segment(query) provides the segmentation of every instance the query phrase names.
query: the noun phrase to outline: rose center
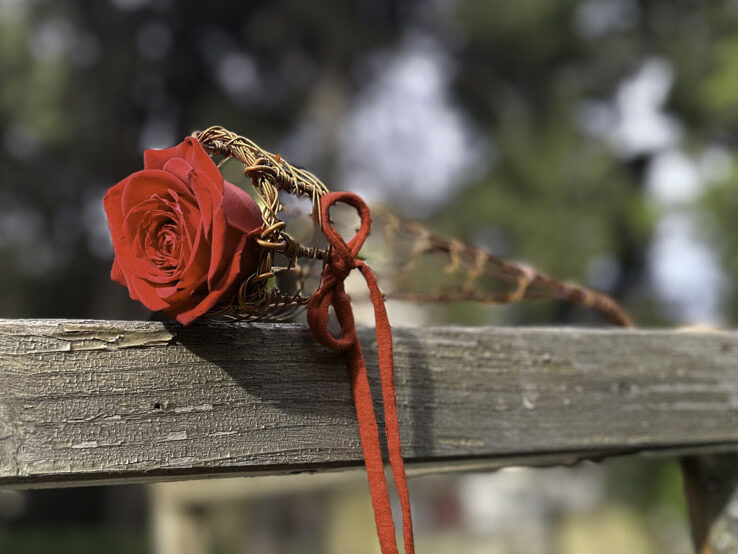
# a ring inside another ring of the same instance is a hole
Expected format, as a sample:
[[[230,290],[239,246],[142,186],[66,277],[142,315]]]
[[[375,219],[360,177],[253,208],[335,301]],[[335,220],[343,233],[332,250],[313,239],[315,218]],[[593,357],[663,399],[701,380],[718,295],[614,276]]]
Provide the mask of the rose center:
[[[175,222],[171,219],[165,219],[153,227],[147,237],[146,242],[146,252],[149,259],[162,269],[173,269],[177,266],[181,247],[181,238],[179,229]]]
[[[168,224],[163,226],[158,235],[158,247],[160,252],[167,256],[171,256],[173,254],[177,241],[175,230],[173,224]]]

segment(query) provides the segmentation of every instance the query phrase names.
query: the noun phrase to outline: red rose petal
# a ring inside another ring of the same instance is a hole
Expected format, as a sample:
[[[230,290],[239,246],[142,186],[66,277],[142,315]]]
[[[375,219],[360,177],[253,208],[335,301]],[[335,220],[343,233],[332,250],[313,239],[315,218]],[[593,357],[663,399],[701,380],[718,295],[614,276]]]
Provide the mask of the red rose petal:
[[[194,194],[203,227],[209,240],[210,240],[213,217],[214,213],[218,210],[223,201],[223,185],[222,176],[219,183],[215,183],[206,175],[199,173],[195,173],[190,176],[190,180],[189,184]]]
[[[124,286],[127,286],[127,282],[125,276],[117,262],[117,260],[114,260],[111,270],[111,279],[119,283]]]
[[[222,211],[215,214],[213,220],[210,265],[207,278],[209,287],[213,287],[214,283],[220,279],[222,271],[222,267],[228,263],[230,257],[232,257],[235,244],[233,239],[234,233],[229,233],[229,227],[224,213]]]
[[[180,158],[184,159],[185,141],[175,146],[167,149],[149,149],[145,150],[143,155],[144,159],[144,166],[145,170],[150,170],[163,169],[166,162],[173,158]]]
[[[193,167],[188,162],[182,158],[172,158],[165,163],[163,169],[166,172],[172,175],[185,184],[189,184],[190,178],[190,173],[194,171]]]
[[[128,283],[129,293],[132,299],[139,301],[148,308],[154,311],[164,310],[170,307],[167,303],[158,296],[155,291],[156,287],[152,287],[150,284],[134,275],[130,275],[127,279]]]
[[[129,178],[126,178],[109,189],[106,193],[103,199],[103,204],[106,214],[109,228],[113,242],[122,235],[122,226],[123,222],[122,209],[122,195]]]
[[[241,259],[241,275],[245,278],[254,274],[257,270],[261,252],[261,247],[256,243],[256,239],[260,236],[261,229],[257,228],[248,234]]]
[[[146,150],[144,153],[144,167],[147,169],[163,169],[166,163],[173,158],[181,158],[187,161],[197,173],[203,174],[216,183],[222,183],[222,176],[216,165],[198,141],[192,137],[188,137],[183,142],[176,146],[165,150]]]
[[[168,196],[172,197],[168,190],[173,189],[177,194],[185,197],[193,195],[187,186],[173,175],[163,170],[145,170],[133,174],[127,179],[121,197],[121,213],[126,214],[137,205],[144,201],[149,200],[155,195],[162,197]]]
[[[229,224],[245,233],[249,233],[262,225],[262,219],[261,212],[255,200],[248,194],[240,188],[230,182],[225,181],[222,209],[224,211]]]
[[[166,311],[168,315],[173,316],[183,325],[187,325],[204,314],[215,306],[229,297],[234,292],[235,287],[238,283],[237,279],[240,274],[242,256],[247,237],[244,234],[235,248],[235,254],[230,260],[230,265],[222,275],[220,279],[214,286],[210,288],[210,292],[195,305],[189,308],[175,312],[171,310]]]
[[[164,300],[168,300],[171,296],[177,292],[177,286],[170,286],[168,287],[156,287],[155,292]],[[171,302],[170,305],[171,307]]]

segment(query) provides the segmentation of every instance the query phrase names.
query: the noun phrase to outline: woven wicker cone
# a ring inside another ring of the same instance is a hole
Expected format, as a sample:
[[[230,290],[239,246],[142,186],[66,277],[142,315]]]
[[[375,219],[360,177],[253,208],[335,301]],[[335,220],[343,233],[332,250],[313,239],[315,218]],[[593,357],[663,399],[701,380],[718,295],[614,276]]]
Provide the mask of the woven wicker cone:
[[[527,300],[555,299],[587,307],[595,310],[611,323],[618,326],[632,327],[633,323],[629,316],[615,300],[607,295],[574,283],[562,283],[524,264],[516,264],[498,258],[479,248],[468,245],[456,239],[451,239],[434,234],[421,224],[401,220],[384,207],[374,212],[385,227],[385,241],[391,245],[399,236],[412,237],[412,245],[395,277],[395,291],[389,296],[396,299],[417,302],[451,302],[470,301],[482,303],[503,304]],[[422,257],[431,254],[442,255],[448,261],[442,271],[446,274],[458,274],[463,277],[463,284],[450,292],[420,293],[412,290],[413,273]],[[497,282],[507,290],[498,292],[484,292],[479,285]]]
[[[236,159],[244,165],[244,173],[250,180],[262,203],[263,230],[257,242],[262,247],[257,272],[245,279],[231,301],[216,308],[210,315],[242,320],[273,319],[287,319],[308,302],[310,296],[303,290],[298,263],[299,259],[327,260],[329,251],[302,245],[287,232],[285,223],[279,216],[283,208],[279,196],[280,191],[311,199],[314,217],[318,220],[320,199],[329,190],[318,178],[308,171],[292,166],[278,155],[265,151],[250,140],[217,126],[192,134],[211,156],[221,156],[223,160]],[[593,308],[615,325],[632,326],[630,318],[611,297],[578,285],[561,283],[526,266],[507,262],[455,239],[447,239],[434,234],[420,224],[401,221],[385,209],[378,216],[384,220],[387,243],[391,246],[398,233],[413,237],[414,247],[397,274],[397,279],[411,278],[417,260],[426,253],[443,253],[449,260],[444,272],[464,271],[466,275],[465,284],[452,294],[423,294],[408,292],[392,294],[396,298],[421,302],[471,301],[502,304],[529,299],[558,299]],[[277,271],[298,272],[297,291],[287,294],[272,285]],[[509,293],[484,293],[475,286],[482,279],[492,279],[512,285]],[[283,254],[289,261],[285,268],[274,268],[275,254]],[[465,264],[463,258],[471,258],[473,263]]]
[[[262,149],[250,140],[216,125],[203,131],[195,131],[192,136],[197,139],[211,156],[220,156],[224,158],[222,163],[232,158],[244,164],[244,173],[250,180],[262,203],[263,230],[257,240],[261,248],[257,272],[246,279],[239,287],[233,299],[228,303],[217,307],[211,315],[243,320],[272,319],[287,319],[309,300],[298,285],[298,291],[287,295],[272,285],[275,274],[274,259],[276,254],[283,254],[289,262],[283,271],[295,271],[298,259],[324,259],[328,256],[326,251],[301,245],[285,231],[285,222],[279,218],[283,208],[278,192],[283,191],[297,196],[310,198],[314,207],[313,214],[319,214],[318,206],[321,198],[328,190],[320,180],[309,172],[292,166],[279,156]]]

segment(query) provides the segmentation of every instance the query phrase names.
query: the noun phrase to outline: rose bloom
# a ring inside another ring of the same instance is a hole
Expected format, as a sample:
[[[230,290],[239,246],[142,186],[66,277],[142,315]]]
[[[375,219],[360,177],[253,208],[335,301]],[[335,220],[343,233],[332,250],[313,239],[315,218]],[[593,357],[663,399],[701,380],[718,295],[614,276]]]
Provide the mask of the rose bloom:
[[[185,325],[200,317],[218,303],[228,299],[242,280],[257,271],[259,251],[255,239],[263,223],[257,203],[244,191],[224,180],[218,168],[197,140],[190,137],[175,147],[163,150],[145,150],[144,155],[144,169],[129,176],[108,190],[103,201],[112,238],[115,256],[111,273],[112,279],[127,287],[132,299],[139,301],[152,310],[161,310]]]

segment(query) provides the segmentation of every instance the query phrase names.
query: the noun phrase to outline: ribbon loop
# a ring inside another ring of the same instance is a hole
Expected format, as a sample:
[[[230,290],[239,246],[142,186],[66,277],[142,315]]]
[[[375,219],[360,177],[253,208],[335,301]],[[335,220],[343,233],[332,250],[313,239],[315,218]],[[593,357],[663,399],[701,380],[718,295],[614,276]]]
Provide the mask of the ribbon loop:
[[[369,208],[363,200],[355,194],[346,192],[333,192],[322,196],[320,207],[322,219],[322,230],[332,248],[339,252],[339,256],[347,255],[353,261],[358,254],[369,234],[371,226],[371,217]],[[344,203],[356,209],[360,219],[360,226],[356,233],[347,243],[336,229],[329,222],[329,209],[337,203]]]
[[[359,269],[367,284],[374,307],[380,376],[385,418],[385,430],[390,461],[402,511],[405,554],[414,554],[414,542],[409,497],[401,446],[395,398],[393,357],[391,329],[384,305],[383,295],[369,266],[356,258],[370,232],[371,220],[369,208],[357,195],[345,192],[324,194],[320,203],[322,230],[332,248],[322,276],[321,286],[309,301],[307,317],[309,326],[316,339],[325,346],[334,350],[346,352],[362,447],[380,544],[383,554],[398,554],[397,546],[388,489],[385,477],[378,429],[365,361],[357,335],[350,300],[344,289],[344,281],[353,269]],[[360,228],[347,243],[330,222],[329,208],[339,202],[352,206],[360,215]],[[333,306],[341,329],[341,334],[337,339],[328,330],[329,306]]]
[[[314,337],[325,347],[338,351],[345,351],[352,347],[356,341],[354,320],[350,305],[350,301],[346,295],[337,295],[334,289],[324,286],[328,284],[335,288],[336,284],[331,284],[334,279],[329,280],[324,277],[322,287],[313,295],[308,304],[307,320]],[[336,339],[328,329],[329,314],[328,309],[332,304],[341,329],[341,335]],[[341,288],[344,288],[341,281]]]

